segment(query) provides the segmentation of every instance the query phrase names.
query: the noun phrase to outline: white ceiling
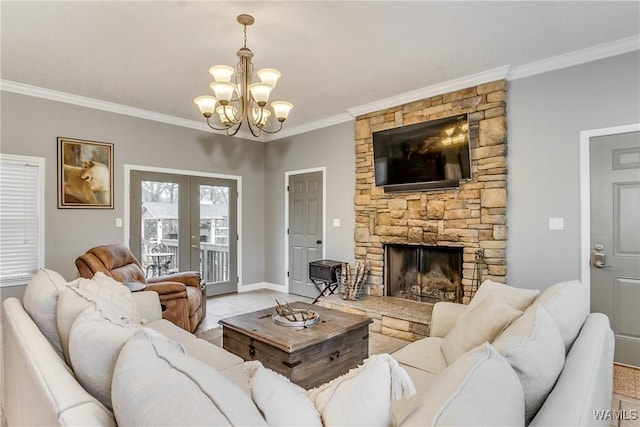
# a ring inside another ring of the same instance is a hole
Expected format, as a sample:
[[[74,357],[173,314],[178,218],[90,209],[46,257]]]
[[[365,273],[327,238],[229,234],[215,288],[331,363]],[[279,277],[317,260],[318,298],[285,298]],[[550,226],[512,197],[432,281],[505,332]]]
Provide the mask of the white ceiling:
[[[353,2],[207,1],[187,2],[163,2],[59,1],[33,2],[1,0],[1,75],[4,90],[47,95],[37,87],[83,97],[133,107],[129,112],[153,112],[149,116],[186,125],[203,125],[193,97],[210,92],[208,68],[216,64],[236,65],[236,50],[242,46],[242,28],[235,20],[240,12],[254,15],[256,23],[248,29],[248,47],[253,50],[255,68],[274,67],[283,73],[271,99],[292,101],[295,106],[285,126],[290,134],[346,120],[349,111],[355,115],[405,96],[409,98],[429,88],[451,87],[449,83],[508,77],[520,77],[540,69],[583,61],[594,52],[598,58],[639,48],[640,1],[451,2],[403,1]],[[100,109],[110,104],[94,102]]]

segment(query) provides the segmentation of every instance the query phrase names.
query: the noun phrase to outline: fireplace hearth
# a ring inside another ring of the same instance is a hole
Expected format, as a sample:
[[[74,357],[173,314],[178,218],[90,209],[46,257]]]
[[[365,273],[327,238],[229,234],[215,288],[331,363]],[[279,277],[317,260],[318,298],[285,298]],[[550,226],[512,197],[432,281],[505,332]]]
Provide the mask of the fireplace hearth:
[[[385,295],[422,302],[434,303],[440,301],[462,302],[463,297],[462,274],[462,265],[463,253],[462,248],[452,247],[428,246],[390,244],[385,246]]]

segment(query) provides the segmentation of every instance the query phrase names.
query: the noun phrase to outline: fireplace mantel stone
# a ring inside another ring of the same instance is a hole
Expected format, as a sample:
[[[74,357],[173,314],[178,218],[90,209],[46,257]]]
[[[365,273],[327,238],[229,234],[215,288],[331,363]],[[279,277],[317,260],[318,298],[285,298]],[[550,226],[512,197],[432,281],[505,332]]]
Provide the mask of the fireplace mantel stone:
[[[384,296],[384,244],[389,243],[463,247],[463,284],[465,295],[463,302],[467,303],[474,284],[476,250],[483,249],[486,263],[483,269],[483,277],[504,283],[506,276],[507,150],[506,105],[506,80],[499,80],[356,117],[355,127],[355,148],[356,188],[354,202],[356,220],[355,233],[355,260],[371,263],[370,295]],[[473,178],[456,189],[389,193],[375,186],[372,143],[373,132],[440,118],[468,112]]]

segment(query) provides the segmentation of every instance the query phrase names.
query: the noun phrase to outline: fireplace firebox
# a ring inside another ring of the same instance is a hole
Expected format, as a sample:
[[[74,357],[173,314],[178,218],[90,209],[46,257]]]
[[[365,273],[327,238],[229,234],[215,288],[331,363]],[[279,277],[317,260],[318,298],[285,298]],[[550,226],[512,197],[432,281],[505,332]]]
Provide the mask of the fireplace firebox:
[[[463,249],[454,247],[402,245],[396,244],[387,244],[385,248],[385,295],[418,301],[434,303],[440,301],[462,302],[463,297],[462,276],[462,269]]]

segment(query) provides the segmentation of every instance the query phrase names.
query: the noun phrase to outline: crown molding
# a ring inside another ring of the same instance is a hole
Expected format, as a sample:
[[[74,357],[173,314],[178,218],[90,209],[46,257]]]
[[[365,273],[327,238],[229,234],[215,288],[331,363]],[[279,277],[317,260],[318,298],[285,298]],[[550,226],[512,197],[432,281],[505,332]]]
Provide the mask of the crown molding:
[[[286,128],[276,134],[271,134],[266,137],[266,141],[272,141],[295,135],[304,133],[323,128],[355,120],[349,113],[343,113],[322,119],[296,126]]]
[[[2,79],[0,82],[0,90],[24,95],[46,99],[80,106],[144,119],[193,129],[210,131],[210,128],[205,123],[193,120],[189,120],[165,114],[154,112],[147,110],[110,102],[93,98],[85,97],[68,93],[20,83]]]
[[[635,51],[640,49],[640,38],[636,36],[626,38],[607,43],[598,45],[561,55],[514,67],[510,71],[507,77],[508,80],[514,80],[548,72],[581,64],[611,57]]]
[[[366,114],[405,104],[438,95],[470,87],[489,82],[506,78],[509,69],[509,65],[500,67],[467,76],[415,90],[377,101],[347,109],[347,110],[354,118]]]

